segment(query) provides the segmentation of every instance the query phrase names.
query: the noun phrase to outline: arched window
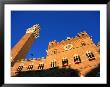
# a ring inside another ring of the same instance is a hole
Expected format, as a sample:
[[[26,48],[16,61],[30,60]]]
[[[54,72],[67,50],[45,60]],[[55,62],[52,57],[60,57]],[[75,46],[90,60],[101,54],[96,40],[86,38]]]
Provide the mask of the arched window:
[[[68,66],[68,59],[67,58],[63,58],[62,61],[62,67],[64,67]]]
[[[77,64],[81,63],[81,60],[79,55],[75,54],[74,56],[74,60],[75,64]]]
[[[42,70],[44,67],[44,63],[40,63],[38,67],[38,69]]]
[[[18,72],[22,71],[23,67],[24,66],[19,66],[17,69]]]
[[[56,60],[53,60],[51,63],[51,68],[57,67],[56,66]]]
[[[33,65],[29,65],[27,69],[30,70],[34,69],[33,68]]]
[[[89,61],[96,59],[95,58],[94,54],[90,51],[87,51],[86,54],[87,58],[88,56]]]

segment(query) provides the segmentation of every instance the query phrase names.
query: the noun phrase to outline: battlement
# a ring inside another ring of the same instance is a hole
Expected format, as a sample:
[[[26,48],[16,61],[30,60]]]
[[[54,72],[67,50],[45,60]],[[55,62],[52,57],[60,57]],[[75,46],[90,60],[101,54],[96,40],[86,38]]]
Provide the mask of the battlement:
[[[97,45],[97,47],[100,47],[100,42],[98,42]]]
[[[33,33],[35,37],[35,38],[39,37],[39,34],[40,28],[39,24],[35,24],[37,25],[33,25],[30,29],[29,27],[26,31],[26,33]]]
[[[43,57],[40,58],[30,58],[28,59],[24,58],[26,59],[17,60],[17,62],[21,62],[32,61],[41,61],[46,59]]]
[[[100,53],[100,42],[98,42],[97,45],[99,53]]]
[[[50,42],[49,43],[48,47],[50,48],[57,45],[58,44],[56,40],[54,40]]]
[[[75,40],[73,41],[87,37],[89,37],[89,36],[85,31],[83,32],[78,33],[78,35],[72,38],[70,37],[65,38],[67,39],[60,41],[62,42],[56,42],[58,41],[54,40],[50,42],[49,41],[48,49],[52,48],[56,46],[67,42],[70,41]]]
[[[77,36],[81,38],[84,37],[89,37],[89,36],[85,31],[83,32],[78,33],[78,35]]]

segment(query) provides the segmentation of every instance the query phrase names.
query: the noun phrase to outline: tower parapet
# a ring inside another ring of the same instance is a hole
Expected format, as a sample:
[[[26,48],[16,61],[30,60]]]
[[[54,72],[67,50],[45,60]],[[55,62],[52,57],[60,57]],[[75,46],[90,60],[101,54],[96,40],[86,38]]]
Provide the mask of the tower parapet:
[[[39,37],[39,34],[40,28],[39,24],[35,24],[37,25],[33,25],[30,29],[29,27],[26,31],[26,33],[33,33],[35,37],[35,38]]]

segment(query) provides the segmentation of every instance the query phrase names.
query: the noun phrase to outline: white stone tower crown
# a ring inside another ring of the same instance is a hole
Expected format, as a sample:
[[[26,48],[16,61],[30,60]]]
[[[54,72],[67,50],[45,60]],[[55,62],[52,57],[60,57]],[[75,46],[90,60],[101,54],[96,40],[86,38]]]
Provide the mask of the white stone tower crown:
[[[35,38],[39,37],[40,28],[39,24],[35,24],[37,25],[33,25],[30,29],[29,27],[26,31],[26,33],[33,33],[35,37]]]

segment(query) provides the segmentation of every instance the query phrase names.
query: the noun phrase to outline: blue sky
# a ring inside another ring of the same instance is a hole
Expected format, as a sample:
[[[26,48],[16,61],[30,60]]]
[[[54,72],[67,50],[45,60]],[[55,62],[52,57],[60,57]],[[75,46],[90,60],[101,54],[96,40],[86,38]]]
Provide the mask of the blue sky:
[[[39,23],[41,28],[40,33],[40,37],[36,39],[28,53],[26,57],[26,58],[30,58],[32,57],[31,53],[32,54],[34,55],[32,56],[36,58],[44,56],[44,57],[46,56],[46,52],[48,45],[49,42],[53,40],[57,40],[59,43],[62,40],[66,39],[66,37],[75,37],[79,32],[86,31],[91,37],[92,35],[93,42],[97,44],[100,39],[100,11],[12,11],[11,14],[11,47],[13,47],[22,37],[25,33],[26,29],[33,26],[35,24]]]

